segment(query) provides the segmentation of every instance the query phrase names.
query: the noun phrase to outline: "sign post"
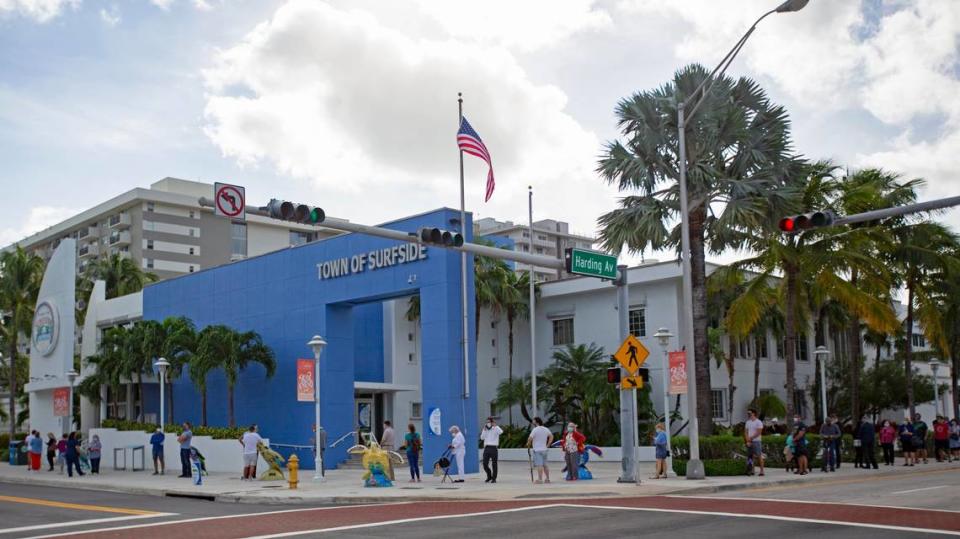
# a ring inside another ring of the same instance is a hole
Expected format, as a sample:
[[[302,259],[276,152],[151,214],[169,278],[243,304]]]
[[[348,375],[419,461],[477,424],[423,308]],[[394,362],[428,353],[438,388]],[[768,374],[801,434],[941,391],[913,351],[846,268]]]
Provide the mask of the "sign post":
[[[214,197],[215,215],[237,220],[245,220],[245,187],[217,182],[214,186]]]

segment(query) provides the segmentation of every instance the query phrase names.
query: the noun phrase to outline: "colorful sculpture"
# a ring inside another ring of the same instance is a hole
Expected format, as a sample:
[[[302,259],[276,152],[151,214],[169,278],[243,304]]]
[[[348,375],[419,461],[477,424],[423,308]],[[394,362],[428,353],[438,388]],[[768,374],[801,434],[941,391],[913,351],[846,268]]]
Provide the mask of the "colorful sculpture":
[[[284,464],[285,460],[281,455],[267,446],[262,442],[258,442],[257,445],[260,454],[269,466],[269,469],[260,476],[260,481],[270,481],[277,480],[281,481],[285,480],[281,467]]]
[[[602,457],[602,451],[600,447],[588,444],[584,446],[584,451],[579,453],[578,466],[578,480],[589,480],[593,479],[592,474],[586,466],[589,461],[589,453],[592,452],[599,457]],[[550,446],[554,448],[562,446],[562,441],[557,441]],[[563,472],[567,471],[565,467],[562,471]]]
[[[348,453],[362,455],[362,465],[365,471],[362,477],[365,487],[393,487],[390,477],[393,463],[401,464],[405,461],[400,454],[390,451],[384,451],[377,442],[370,441],[370,446],[356,445],[348,449]]]

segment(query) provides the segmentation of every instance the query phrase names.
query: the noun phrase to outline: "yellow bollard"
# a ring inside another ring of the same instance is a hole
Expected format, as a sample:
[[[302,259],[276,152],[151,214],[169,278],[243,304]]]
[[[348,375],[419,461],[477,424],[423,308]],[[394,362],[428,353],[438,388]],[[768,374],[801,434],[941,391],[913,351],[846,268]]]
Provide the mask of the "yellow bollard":
[[[298,485],[298,476],[299,460],[296,454],[292,454],[289,458],[287,464],[288,474],[289,478],[288,481],[290,489],[297,489]]]

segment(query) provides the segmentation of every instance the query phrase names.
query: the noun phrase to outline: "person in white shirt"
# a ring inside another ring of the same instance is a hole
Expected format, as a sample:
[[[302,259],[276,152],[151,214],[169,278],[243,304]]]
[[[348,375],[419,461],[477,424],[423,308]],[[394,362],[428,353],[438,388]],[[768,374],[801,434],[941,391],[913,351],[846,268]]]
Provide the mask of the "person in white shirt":
[[[748,419],[745,423],[744,430],[744,436],[747,447],[748,459],[755,465],[759,464],[760,469],[759,476],[764,476],[764,463],[761,439],[763,428],[763,422],[758,418],[757,411],[753,409],[748,409]],[[752,475],[752,469],[748,473]]]
[[[538,479],[536,483],[541,484],[546,476],[546,483],[550,483],[549,472],[547,462],[548,448],[552,444],[554,437],[550,430],[543,426],[543,420],[539,417],[535,417],[534,422],[535,426],[532,430],[528,438],[527,447],[532,448],[533,456],[533,465],[537,468]]]
[[[394,451],[395,443],[395,433],[390,420],[388,420],[383,422],[384,429],[379,444],[384,451]]]
[[[465,439],[458,426],[455,425],[450,427],[449,432],[453,437],[451,443],[448,448],[452,450],[452,454],[455,459],[457,466],[457,479],[452,482],[457,483],[463,483],[465,480],[464,469],[465,447]]]
[[[243,448],[243,459],[244,467],[242,480],[252,480],[256,478],[256,468],[258,457],[258,443],[262,441],[261,437],[257,432],[257,424],[252,424],[247,431],[241,436],[239,440]]]
[[[498,472],[498,455],[499,437],[503,434],[503,430],[496,423],[494,417],[488,417],[486,423],[481,431],[480,438],[483,442],[483,452],[482,461],[484,470],[487,476],[486,483],[496,483]],[[492,472],[490,465],[492,460]]]

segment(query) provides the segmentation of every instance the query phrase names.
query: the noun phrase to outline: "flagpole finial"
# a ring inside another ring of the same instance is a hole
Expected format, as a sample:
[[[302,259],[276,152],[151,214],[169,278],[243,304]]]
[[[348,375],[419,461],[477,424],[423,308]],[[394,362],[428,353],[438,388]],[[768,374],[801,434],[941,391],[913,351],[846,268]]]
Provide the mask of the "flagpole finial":
[[[458,102],[462,103],[462,93],[460,92],[458,92]]]

